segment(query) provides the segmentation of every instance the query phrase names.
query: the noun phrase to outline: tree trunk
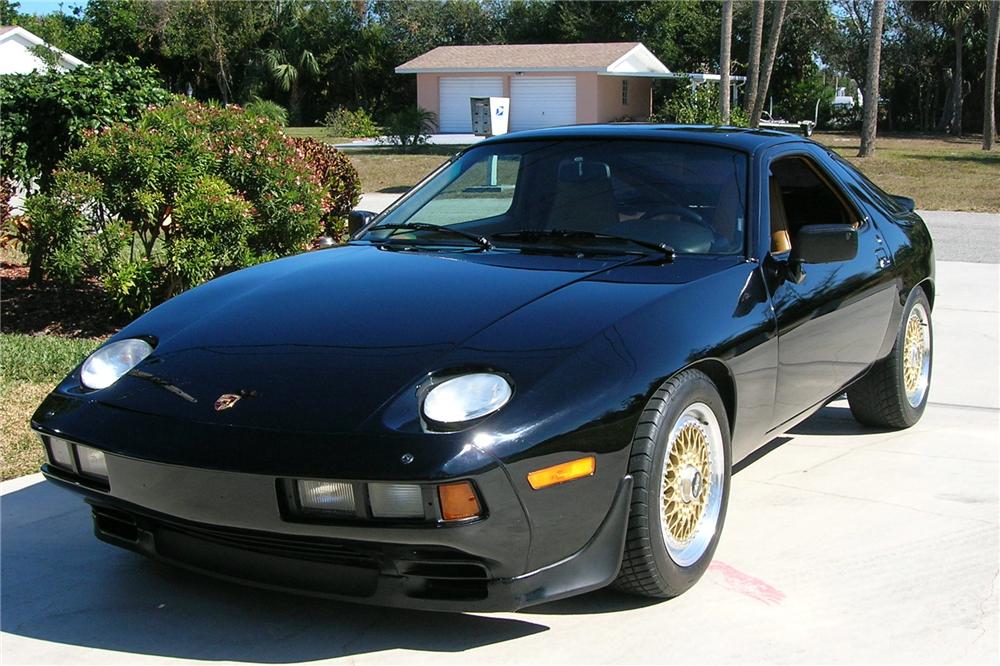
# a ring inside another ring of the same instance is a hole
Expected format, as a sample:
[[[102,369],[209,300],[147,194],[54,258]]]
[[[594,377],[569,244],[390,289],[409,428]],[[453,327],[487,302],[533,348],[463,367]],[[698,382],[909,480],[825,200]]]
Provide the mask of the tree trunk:
[[[950,70],[946,69],[943,74],[945,95],[941,115],[935,127],[935,132],[942,133],[947,131],[951,127],[954,110],[953,95],[954,89],[953,80],[953,76]]]
[[[747,73],[747,89],[744,107],[748,114],[752,113],[756,100],[759,77],[762,34],[765,10],[764,0],[754,0],[754,12],[751,30],[751,36],[749,58]]]
[[[754,105],[751,112],[750,127],[758,127],[764,104],[767,94],[771,75],[776,57],[780,36],[782,22],[788,0],[775,0],[766,49],[766,54],[763,67],[760,75]]]
[[[720,116],[721,124],[728,125],[730,121],[730,92],[731,46],[733,7],[733,0],[724,0],[722,7],[722,20],[720,46]]]
[[[950,132],[953,136],[962,136],[962,125],[963,103],[964,97],[962,64],[964,40],[964,21],[960,20],[955,23],[953,30],[955,45],[955,61],[953,73],[953,90],[952,99],[954,107]]]
[[[984,99],[983,150],[993,150],[996,132],[995,111],[997,75],[998,45],[1000,38],[1000,0],[992,0],[989,7],[988,32],[986,50],[986,73]]]
[[[885,7],[885,0],[875,0],[872,7],[868,54],[867,58],[864,115],[860,149],[857,157],[867,157],[874,154],[879,102],[879,76],[882,36]]]
[[[289,103],[289,123],[293,126],[297,126],[302,123],[300,117],[301,113],[301,93],[297,76],[291,83]]]

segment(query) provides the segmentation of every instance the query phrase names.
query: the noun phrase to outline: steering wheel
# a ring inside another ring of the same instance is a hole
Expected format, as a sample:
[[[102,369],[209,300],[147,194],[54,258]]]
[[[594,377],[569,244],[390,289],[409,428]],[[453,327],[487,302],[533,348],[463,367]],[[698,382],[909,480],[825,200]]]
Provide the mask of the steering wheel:
[[[639,217],[639,221],[642,221],[665,214],[676,215],[687,221],[707,227],[702,216],[688,208],[683,206],[672,204],[663,204],[654,207],[646,211]]]
[[[686,207],[674,204],[663,204],[654,207],[642,214],[636,222],[642,222],[661,215],[675,215],[681,219],[670,225],[666,234],[674,249],[681,252],[702,253],[709,252],[720,240],[716,233],[701,215]]]

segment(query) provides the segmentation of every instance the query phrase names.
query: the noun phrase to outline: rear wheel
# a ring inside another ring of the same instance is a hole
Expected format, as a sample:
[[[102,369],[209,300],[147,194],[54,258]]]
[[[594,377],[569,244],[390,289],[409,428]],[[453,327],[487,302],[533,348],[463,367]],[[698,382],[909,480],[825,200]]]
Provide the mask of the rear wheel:
[[[632,446],[630,472],[634,479],[629,524],[623,561],[615,586],[625,591],[652,597],[674,597],[686,591],[701,577],[713,556],[724,521],[729,493],[731,459],[728,421],[719,393],[707,376],[695,369],[677,374],[658,390],[645,409]]]
[[[929,303],[922,289],[916,288],[908,299],[902,323],[891,353],[885,358],[875,363],[866,375],[848,389],[847,394],[852,413],[859,422],[875,427],[906,428],[915,424],[920,418],[926,406],[931,375],[932,347],[932,329]]]

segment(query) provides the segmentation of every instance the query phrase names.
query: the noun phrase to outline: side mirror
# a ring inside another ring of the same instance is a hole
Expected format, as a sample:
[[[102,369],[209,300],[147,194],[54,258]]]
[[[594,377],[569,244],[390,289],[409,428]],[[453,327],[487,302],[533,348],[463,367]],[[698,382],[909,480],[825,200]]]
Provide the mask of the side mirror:
[[[890,195],[895,202],[898,204],[907,212],[911,212],[915,210],[915,200],[909,197],[898,195]]]
[[[858,232],[852,225],[844,224],[817,224],[801,226],[792,243],[791,259],[808,264],[814,264],[847,261],[856,257],[858,249]]]
[[[352,237],[371,222],[377,215],[377,213],[361,210],[352,210],[348,216],[348,235]]]

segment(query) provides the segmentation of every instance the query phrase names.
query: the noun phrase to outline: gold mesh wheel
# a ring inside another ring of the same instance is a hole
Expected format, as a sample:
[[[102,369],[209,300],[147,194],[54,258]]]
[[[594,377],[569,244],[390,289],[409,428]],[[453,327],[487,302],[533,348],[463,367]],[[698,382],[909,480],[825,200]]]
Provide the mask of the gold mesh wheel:
[[[695,420],[684,425],[671,447],[664,477],[664,518],[668,530],[679,543],[688,543],[692,538],[698,522],[703,512],[710,489],[710,452],[704,426]]]
[[[660,502],[661,530],[668,554],[678,566],[690,566],[701,558],[715,534],[719,517],[723,490],[725,457],[721,432],[718,420],[711,408],[703,403],[695,403],[687,408],[676,421],[667,439],[662,472]]]
[[[911,310],[907,320],[904,334],[902,366],[904,391],[911,406],[915,407],[920,406],[927,388],[930,368],[930,338],[929,325],[926,311],[920,303],[916,303]]]

